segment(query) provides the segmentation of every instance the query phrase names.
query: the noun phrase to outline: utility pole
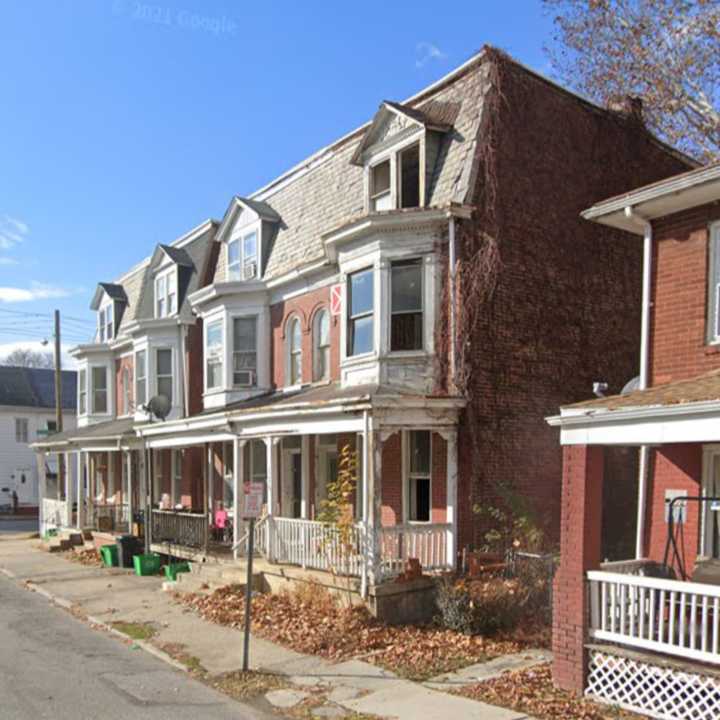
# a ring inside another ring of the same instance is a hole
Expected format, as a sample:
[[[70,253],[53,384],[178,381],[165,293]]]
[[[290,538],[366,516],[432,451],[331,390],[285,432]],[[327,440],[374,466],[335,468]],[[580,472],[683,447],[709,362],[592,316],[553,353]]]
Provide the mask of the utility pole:
[[[60,325],[60,311],[55,309],[54,314],[55,331],[54,336],[55,343],[54,348],[55,382],[56,422],[56,431],[60,433],[63,429],[62,406],[61,346]]]

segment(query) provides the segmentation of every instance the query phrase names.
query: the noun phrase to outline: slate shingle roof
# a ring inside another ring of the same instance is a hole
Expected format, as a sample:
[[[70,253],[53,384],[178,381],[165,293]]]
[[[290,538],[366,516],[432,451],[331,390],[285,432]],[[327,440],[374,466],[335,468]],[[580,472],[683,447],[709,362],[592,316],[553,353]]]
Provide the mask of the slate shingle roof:
[[[54,370],[50,369],[31,368],[10,366],[0,366],[0,406],[26,407],[55,409],[55,403]],[[75,371],[62,371],[62,408],[75,411],[77,398],[77,375]]]

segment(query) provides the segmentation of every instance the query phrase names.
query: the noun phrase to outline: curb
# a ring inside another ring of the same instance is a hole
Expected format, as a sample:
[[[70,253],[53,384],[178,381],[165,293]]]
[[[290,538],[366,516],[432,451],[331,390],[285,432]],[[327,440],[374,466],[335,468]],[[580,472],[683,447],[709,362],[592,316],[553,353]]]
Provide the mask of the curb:
[[[167,653],[146,641],[133,639],[97,617],[87,615],[83,618],[90,624],[100,628],[124,641],[130,641],[134,645],[168,664],[185,673],[189,673],[189,668],[173,658]],[[73,603],[65,598],[58,596],[28,580],[23,586],[27,589],[37,593],[47,599],[49,603],[56,605],[66,610],[72,610]],[[0,573],[16,581],[17,575],[4,568],[0,568]]]

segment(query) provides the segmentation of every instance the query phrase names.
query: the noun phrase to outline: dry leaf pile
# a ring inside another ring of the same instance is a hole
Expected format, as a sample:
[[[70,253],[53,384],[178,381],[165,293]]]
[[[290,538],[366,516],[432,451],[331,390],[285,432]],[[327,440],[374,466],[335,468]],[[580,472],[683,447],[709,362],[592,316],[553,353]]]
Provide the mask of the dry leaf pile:
[[[551,665],[547,663],[524,671],[508,672],[495,679],[464,688],[457,693],[459,694],[494,705],[502,706],[528,714],[542,720],[604,720],[617,719],[630,720],[634,719],[642,720],[641,716],[613,707],[601,705],[578,697],[571,693],[558,689],[552,684]]]
[[[359,657],[410,678],[423,679],[504,654],[516,652],[527,646],[537,644],[538,636],[495,638],[467,635],[430,626],[387,626],[377,621],[362,607],[347,608],[339,606],[332,597],[318,588],[308,591],[253,596],[252,613],[252,629],[257,635],[300,652],[338,661]],[[241,628],[244,621],[244,590],[236,585],[217,589],[210,596],[186,595],[179,598],[206,619],[219,624]]]
[[[102,560],[99,551],[94,548],[87,548],[80,550],[72,550],[67,554],[70,559],[83,565],[90,566],[102,566]]]

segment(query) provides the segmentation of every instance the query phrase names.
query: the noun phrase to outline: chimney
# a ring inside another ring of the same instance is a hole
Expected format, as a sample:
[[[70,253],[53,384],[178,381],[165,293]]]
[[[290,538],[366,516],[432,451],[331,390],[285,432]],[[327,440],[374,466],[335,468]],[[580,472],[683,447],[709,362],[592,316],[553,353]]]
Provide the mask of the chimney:
[[[644,125],[643,101],[641,97],[628,95],[622,96],[614,96],[610,98],[607,103],[608,109],[617,113],[633,123],[640,125]]]

